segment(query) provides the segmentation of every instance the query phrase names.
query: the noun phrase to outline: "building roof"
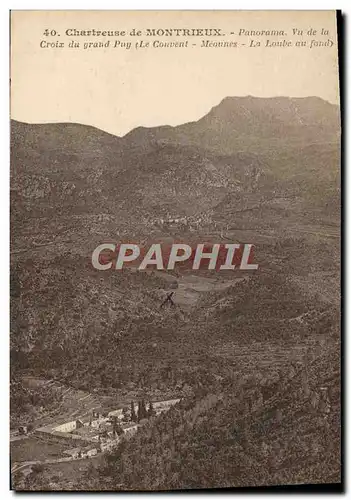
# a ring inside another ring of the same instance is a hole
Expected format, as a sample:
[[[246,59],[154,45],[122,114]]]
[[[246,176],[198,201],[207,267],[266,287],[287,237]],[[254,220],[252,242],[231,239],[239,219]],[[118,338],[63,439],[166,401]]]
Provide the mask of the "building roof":
[[[173,399],[162,401],[152,402],[152,404],[154,408],[165,407],[172,405],[173,405],[179,402],[180,400],[178,397],[177,399]]]
[[[97,436],[98,434],[99,433],[97,428],[94,428],[89,426],[85,426],[74,430],[74,434],[76,434],[82,436]]]
[[[97,446],[94,446],[88,445],[83,447],[82,446],[81,451],[86,452],[94,450],[97,451]]]
[[[129,423],[121,424],[121,427],[125,430],[131,428],[138,427],[139,425],[139,424],[132,422]]]
[[[109,411],[108,415],[111,416],[118,414],[122,414],[123,412],[123,408],[119,408]]]
[[[62,437],[67,439],[78,440],[84,439],[84,436],[79,435],[75,433],[62,432],[58,431],[53,431],[49,433],[52,434],[50,435]]]
[[[75,453],[77,453],[82,449],[78,447],[75,448],[69,449],[68,450],[64,450],[63,454],[64,453],[66,454],[73,455]]]

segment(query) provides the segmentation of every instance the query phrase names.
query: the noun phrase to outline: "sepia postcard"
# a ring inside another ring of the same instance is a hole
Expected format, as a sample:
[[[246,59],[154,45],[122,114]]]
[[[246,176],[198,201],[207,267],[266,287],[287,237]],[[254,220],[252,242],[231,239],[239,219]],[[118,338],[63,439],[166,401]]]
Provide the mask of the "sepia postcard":
[[[10,466],[13,491],[159,491],[270,487],[295,485],[337,489],[342,487],[341,433],[341,326],[340,311],[341,131],[339,82],[340,14],[333,11],[27,11],[11,11],[11,182]]]

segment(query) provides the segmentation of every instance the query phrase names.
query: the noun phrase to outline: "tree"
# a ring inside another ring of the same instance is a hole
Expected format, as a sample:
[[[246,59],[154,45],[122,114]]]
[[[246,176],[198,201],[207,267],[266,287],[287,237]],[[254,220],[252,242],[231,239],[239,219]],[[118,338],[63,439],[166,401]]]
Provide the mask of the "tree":
[[[118,423],[117,422],[116,428],[116,432],[118,436],[120,436],[124,434],[124,432],[122,426]]]
[[[131,401],[131,413],[130,420],[134,422],[138,421],[137,420],[137,416],[135,410],[134,403],[135,402]]]
[[[112,431],[114,436],[116,436],[117,430],[117,418],[118,417],[114,416],[113,415],[112,420],[113,431]]]
[[[149,404],[148,415],[149,418],[155,415],[155,411],[152,403],[150,400]]]
[[[42,473],[44,470],[44,466],[40,463],[32,465],[32,472],[35,474]]]
[[[131,413],[129,409],[125,407],[124,409],[123,407],[123,421],[125,422],[129,422],[131,419]]]
[[[143,400],[139,401],[138,410],[138,421],[140,421],[145,418],[147,418],[147,412],[145,402],[146,401]]]

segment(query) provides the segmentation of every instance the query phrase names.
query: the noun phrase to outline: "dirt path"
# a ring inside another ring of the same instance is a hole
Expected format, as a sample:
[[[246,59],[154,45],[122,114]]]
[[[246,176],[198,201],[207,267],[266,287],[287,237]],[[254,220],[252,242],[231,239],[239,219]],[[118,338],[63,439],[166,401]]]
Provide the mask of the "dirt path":
[[[162,271],[157,271],[156,274],[164,280],[165,285],[164,289],[165,291],[172,290],[174,293],[172,299],[175,303],[185,309],[192,309],[206,293],[210,292],[223,290],[230,287],[243,280],[247,279],[247,277],[238,277],[238,275],[230,279],[221,278],[217,273],[215,277],[210,277],[193,274],[187,274],[177,277]]]

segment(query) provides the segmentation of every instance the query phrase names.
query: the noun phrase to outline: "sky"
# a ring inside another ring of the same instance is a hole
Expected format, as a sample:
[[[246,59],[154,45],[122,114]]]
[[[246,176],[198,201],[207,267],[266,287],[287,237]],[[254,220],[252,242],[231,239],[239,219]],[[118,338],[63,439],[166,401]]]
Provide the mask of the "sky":
[[[296,97],[317,96],[334,103],[339,100],[335,11],[138,11],[13,11],[11,17],[11,118],[30,123],[73,122],[91,125],[117,135],[123,135],[138,126],[176,125],[199,119],[225,97],[251,95],[259,97],[284,96]],[[202,36],[196,37],[147,37],[144,32],[148,29],[182,28],[219,29],[226,35],[221,37]],[[98,37],[66,36],[66,29],[93,30],[126,31],[126,36]],[[188,40],[188,48],[135,48],[135,43],[142,40],[151,44],[156,40],[164,42]],[[284,30],[288,36],[237,36],[238,30]],[[238,41],[239,47],[201,48],[202,39],[213,42]],[[273,41],[286,39],[294,42],[292,47],[263,47],[266,39]],[[84,42],[110,41],[110,48],[83,49]],[[334,42],[332,47],[309,47],[311,40]],[[113,48],[115,40],[132,43],[131,49]],[[40,47],[41,42],[65,43],[63,48]],[[69,48],[68,43],[73,40],[81,43],[81,48]],[[143,31],[143,36],[132,36],[128,33],[133,29]],[[307,47],[295,47],[296,40],[307,41]],[[293,29],[303,29],[303,37],[291,34]],[[249,47],[251,41],[261,41],[261,46]],[[308,35],[307,30],[316,29],[316,34]],[[45,36],[45,30],[53,31],[53,35]],[[321,29],[330,31],[326,36],[321,34]]]

